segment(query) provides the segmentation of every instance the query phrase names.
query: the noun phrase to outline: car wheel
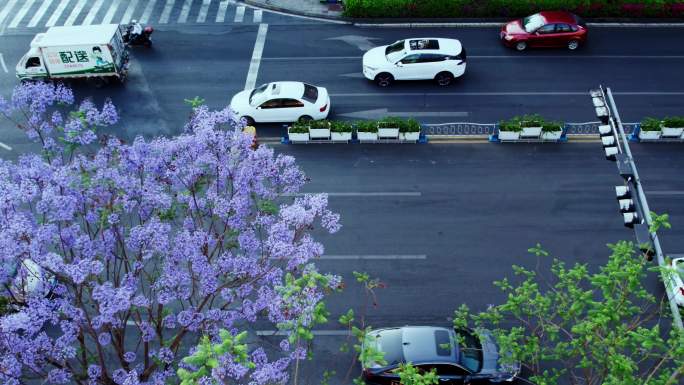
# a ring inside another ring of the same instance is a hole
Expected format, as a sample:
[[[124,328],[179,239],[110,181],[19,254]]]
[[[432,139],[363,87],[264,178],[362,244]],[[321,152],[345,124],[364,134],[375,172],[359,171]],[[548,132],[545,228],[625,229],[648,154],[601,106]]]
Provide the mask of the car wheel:
[[[375,78],[375,82],[381,87],[386,87],[390,85],[394,79],[392,75],[388,73],[379,73]]]
[[[313,120],[312,116],[304,115],[300,117],[299,116],[298,122],[307,122]]]
[[[248,116],[242,116],[240,120],[243,120],[244,118],[246,126],[253,126],[255,123],[254,119],[252,117]]]
[[[579,46],[579,41],[577,40],[570,40],[567,45],[568,49],[571,50],[576,50]]]
[[[439,86],[447,86],[451,84],[452,84],[454,78],[452,74],[448,72],[441,72],[436,75],[435,79]]]
[[[515,46],[516,50],[520,51],[524,51],[527,47],[527,43],[524,41],[518,41]]]

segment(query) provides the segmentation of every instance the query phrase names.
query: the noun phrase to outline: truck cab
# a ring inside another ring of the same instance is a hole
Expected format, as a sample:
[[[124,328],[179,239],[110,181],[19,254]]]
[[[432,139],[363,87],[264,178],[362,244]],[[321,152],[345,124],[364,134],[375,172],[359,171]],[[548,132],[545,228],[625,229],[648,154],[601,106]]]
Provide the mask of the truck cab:
[[[19,79],[28,79],[45,78],[48,74],[45,64],[38,48],[32,47],[20,60],[16,67],[16,74]]]

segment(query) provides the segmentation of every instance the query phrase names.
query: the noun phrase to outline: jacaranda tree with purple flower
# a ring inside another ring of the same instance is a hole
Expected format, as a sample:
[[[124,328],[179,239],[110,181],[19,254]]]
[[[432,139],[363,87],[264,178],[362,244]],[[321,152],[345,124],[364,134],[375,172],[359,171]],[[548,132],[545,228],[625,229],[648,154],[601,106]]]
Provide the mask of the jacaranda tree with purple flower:
[[[0,112],[41,145],[42,154],[23,154],[16,163],[0,159],[0,282],[13,310],[0,316],[0,384],[24,384],[36,377],[53,384],[178,384],[178,371],[187,374],[199,369],[180,362],[204,336],[220,344],[257,324],[285,331],[285,337],[274,352],[250,343],[248,357],[233,357],[234,349],[223,348],[198,383],[249,383],[257,385],[287,381],[290,362],[305,356],[311,325],[325,320],[324,296],[341,285],[338,277],[318,272],[311,259],[323,253],[323,246],[310,235],[317,226],[331,233],[339,230],[338,216],[327,209],[327,195],[298,195],[306,179],[292,157],[274,154],[267,146],[251,150],[252,137],[245,135],[229,110],[211,111],[203,106],[195,107],[183,134],[174,138],[136,139],[128,145],[113,137],[98,135],[97,129],[117,122],[116,108],[107,100],[101,108],[87,99],[76,106],[72,92],[64,86],[42,83],[29,83],[18,86],[10,99],[0,99]]]

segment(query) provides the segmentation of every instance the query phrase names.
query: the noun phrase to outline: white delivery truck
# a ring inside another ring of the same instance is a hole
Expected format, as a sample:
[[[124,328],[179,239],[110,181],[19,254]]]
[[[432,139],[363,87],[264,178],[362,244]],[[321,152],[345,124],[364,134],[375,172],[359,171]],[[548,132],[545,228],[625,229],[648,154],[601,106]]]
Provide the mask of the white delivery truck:
[[[98,81],[106,81],[110,78],[115,78],[123,82],[126,78],[128,67],[128,55],[127,48],[123,41],[121,27],[116,24],[107,24],[103,25],[75,26],[63,26],[51,27],[44,33],[38,33],[31,42],[30,49],[21,59],[16,67],[16,75],[20,80],[37,79],[92,78]]]

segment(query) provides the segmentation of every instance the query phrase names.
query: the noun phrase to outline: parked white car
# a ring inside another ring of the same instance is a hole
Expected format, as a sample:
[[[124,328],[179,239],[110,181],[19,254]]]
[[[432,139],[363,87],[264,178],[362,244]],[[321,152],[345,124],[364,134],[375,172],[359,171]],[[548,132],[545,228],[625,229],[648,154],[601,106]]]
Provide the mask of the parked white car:
[[[453,83],[454,79],[464,75],[466,67],[466,52],[459,40],[442,38],[412,38],[398,41],[390,45],[376,47],[363,54],[363,73],[366,78],[374,81],[380,86],[385,87],[390,85],[395,80],[425,80],[434,79],[439,85],[446,86]]]
[[[242,91],[235,95],[230,102],[230,106],[238,116],[245,119],[249,126],[257,122],[289,122],[326,119],[330,110],[330,100],[327,89],[300,82],[285,81],[264,84],[256,88]]]
[[[674,297],[676,302],[679,306],[684,307],[684,258],[674,258],[671,263],[671,267],[674,271],[674,277],[672,278],[674,282]]]

